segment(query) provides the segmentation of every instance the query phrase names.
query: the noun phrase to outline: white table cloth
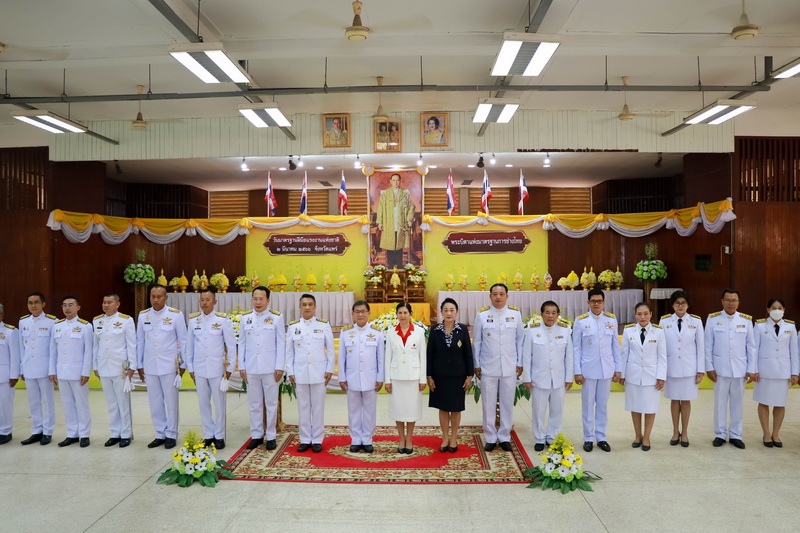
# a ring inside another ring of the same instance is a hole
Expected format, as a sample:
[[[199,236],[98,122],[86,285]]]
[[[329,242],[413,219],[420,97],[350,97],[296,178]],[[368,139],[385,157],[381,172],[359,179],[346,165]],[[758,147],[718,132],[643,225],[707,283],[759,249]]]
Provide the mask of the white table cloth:
[[[656,300],[666,300],[670,299],[672,295],[675,291],[682,290],[681,288],[652,288],[650,294],[650,298]]]

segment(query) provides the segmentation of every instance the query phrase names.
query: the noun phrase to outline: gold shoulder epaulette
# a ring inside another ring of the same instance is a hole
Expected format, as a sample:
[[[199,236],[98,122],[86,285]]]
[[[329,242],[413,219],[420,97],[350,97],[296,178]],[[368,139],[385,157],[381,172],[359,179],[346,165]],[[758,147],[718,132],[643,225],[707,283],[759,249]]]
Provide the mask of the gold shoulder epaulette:
[[[700,320],[702,320],[700,316],[693,314],[691,314],[689,315]]]
[[[228,316],[227,313],[221,312],[215,312],[216,316],[223,318],[226,318]]]
[[[479,312],[483,312],[491,308],[489,307],[491,306],[486,306],[481,308],[480,307]]]
[[[55,323],[57,324],[65,321],[65,318],[64,318],[57,320]]]
[[[10,324],[4,324],[5,327],[14,330],[12,329],[16,329],[15,326],[14,326]]]
[[[721,311],[717,311],[719,312],[716,312],[709,314],[709,317],[715,317],[721,315]]]
[[[131,317],[132,316],[123,313],[119,313],[120,318],[125,319],[130,319]]]
[[[20,320],[22,320],[31,316],[32,315],[29,314],[25,315],[21,317],[20,316]]]
[[[371,327],[373,329],[381,332],[384,330],[381,327],[374,324],[372,324]]]
[[[354,328],[353,324],[342,327],[341,331],[344,331],[349,330]]]
[[[536,322],[532,325],[528,327],[531,328],[535,328],[540,326],[541,324],[540,322]]]
[[[53,315],[49,314],[44,315],[48,318],[55,320],[57,319],[57,317]]]
[[[668,318],[672,316],[671,312],[670,314],[663,315],[661,318],[661,320]]]
[[[508,308],[516,311],[520,311],[520,308],[515,306],[510,306],[509,304]]]
[[[615,318],[616,320],[616,316],[612,313],[608,312],[604,312],[603,314],[611,318]]]
[[[146,313],[144,312],[148,312],[152,309],[150,308],[145,308],[147,309],[143,309],[139,314]]]
[[[624,329],[631,328],[629,327],[634,327],[635,325],[635,323],[630,323],[632,324],[628,324],[624,326]]]
[[[88,324],[89,322],[87,320],[80,318],[78,318],[78,321],[83,324]]]
[[[766,322],[766,318],[761,318],[756,320],[756,323],[764,323]]]
[[[557,320],[557,324],[563,327],[568,328],[569,328],[569,323],[566,321],[562,319]]]
[[[181,311],[175,308],[170,308],[172,307],[168,308],[170,312],[177,313],[178,313]]]
[[[194,313],[190,313],[189,318],[194,318],[200,315],[200,312],[192,312]]]
[[[741,313],[740,312],[740,316],[747,319],[752,321],[752,316],[747,314]]]
[[[281,312],[274,309],[270,309],[270,312],[273,314],[280,316],[281,314]]]
[[[96,316],[92,319],[95,320],[96,320],[104,316],[104,314],[101,314]]]
[[[580,320],[589,316],[589,313],[586,313],[582,314],[577,317],[576,316],[576,320]]]
[[[315,319],[319,322],[326,323],[328,323],[328,320],[327,319],[317,318]]]
[[[250,310],[249,310],[240,314],[245,315],[246,315],[254,312],[253,311],[252,309]]]
[[[795,324],[796,323],[792,320],[786,319],[784,319],[784,322],[791,324]]]
[[[299,323],[300,320],[298,319],[294,319],[296,320],[290,321],[288,325],[292,325],[298,323]]]
[[[659,329],[663,329],[663,327],[657,324],[650,324],[654,327]]]

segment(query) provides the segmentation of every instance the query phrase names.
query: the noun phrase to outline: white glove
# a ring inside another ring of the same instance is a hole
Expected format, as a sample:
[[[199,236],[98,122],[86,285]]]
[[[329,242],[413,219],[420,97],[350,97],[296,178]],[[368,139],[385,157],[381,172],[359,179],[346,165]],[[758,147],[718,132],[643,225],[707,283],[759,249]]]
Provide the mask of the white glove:
[[[131,391],[135,390],[135,385],[133,384],[130,376],[127,376],[124,381],[123,392],[126,393],[130,393]]]
[[[227,391],[229,387],[229,381],[228,379],[223,377],[220,384],[220,391],[224,392],[228,392]]]
[[[180,374],[176,374],[174,384],[177,389],[180,389],[182,384],[182,377]]]

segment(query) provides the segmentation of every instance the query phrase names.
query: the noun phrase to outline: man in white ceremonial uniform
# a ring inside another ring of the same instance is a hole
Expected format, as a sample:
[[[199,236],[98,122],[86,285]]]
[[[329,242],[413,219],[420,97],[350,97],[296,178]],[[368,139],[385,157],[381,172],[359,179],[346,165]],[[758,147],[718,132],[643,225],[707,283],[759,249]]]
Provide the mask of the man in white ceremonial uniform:
[[[156,436],[148,445],[149,449],[163,445],[168,449],[175,448],[179,418],[179,397],[180,379],[185,370],[185,363],[182,354],[186,347],[186,323],[182,311],[165,306],[168,297],[166,287],[158,284],[150,288],[151,307],[140,312],[137,325],[137,368],[140,378],[146,384],[151,413],[151,418]]]
[[[31,436],[20,443],[25,446],[39,441],[42,446],[51,443],[55,422],[54,384],[49,377],[50,344],[52,329],[57,317],[43,312],[46,301],[42,293],[35,292],[28,295],[27,304],[30,314],[21,317],[19,321],[20,351],[20,378],[25,382],[32,423]]]
[[[523,371],[523,354],[525,335],[522,316],[518,308],[507,305],[508,295],[508,287],[500,282],[490,287],[490,298],[492,305],[479,310],[474,321],[473,332],[473,353],[475,365],[475,374],[480,380],[485,447],[485,451],[492,451],[499,444],[502,450],[511,451],[510,438],[516,385],[516,381]],[[495,417],[498,394],[500,406],[500,429],[495,428]]]
[[[286,352],[285,344],[286,340],[284,318],[278,310],[268,309],[271,292],[267,287],[259,286],[252,291],[253,309],[241,315],[238,343],[238,366],[241,377],[247,384],[247,392],[251,439],[246,449],[255,449],[266,441],[266,450],[273,450],[277,448],[276,437],[277,414],[280,383],[284,375]]]
[[[607,408],[612,380],[617,383],[621,374],[621,363],[620,344],[618,338],[618,325],[615,315],[603,311],[605,302],[603,290],[593,289],[587,292],[590,312],[577,317],[573,327],[572,337],[574,360],[575,383],[582,385],[582,420],[584,435],[583,451],[592,452],[594,441],[602,451],[610,452],[611,448],[607,440],[606,432],[608,420]]]
[[[301,319],[290,322],[287,333],[286,352],[286,371],[292,384],[296,387],[299,415],[299,440],[298,452],[304,452],[311,448],[316,453],[321,452],[324,435],[324,408],[326,389],[334,371],[336,358],[332,332],[327,320],[315,317],[316,301],[312,294],[303,294],[300,299]]]
[[[129,446],[133,437],[130,393],[125,391],[125,381],[131,377],[137,368],[136,339],[136,330],[134,321],[131,316],[118,312],[120,302],[118,294],[111,293],[104,296],[102,303],[103,314],[96,316],[93,320],[95,338],[93,354],[93,365],[95,373],[101,382],[108,413],[110,437],[103,445],[108,447],[118,444],[121,448]]]
[[[58,384],[64,413],[67,436],[64,440],[58,443],[59,448],[80,442],[80,448],[90,446],[91,416],[88,394],[88,382],[91,375],[94,338],[92,325],[87,321],[78,317],[81,305],[75,296],[66,296],[62,302],[62,308],[65,318],[56,321],[52,331],[50,350],[50,379],[54,384]]]
[[[544,450],[545,444],[550,444],[561,429],[563,418],[564,392],[572,387],[573,369],[573,358],[572,341],[569,326],[566,322],[558,320],[560,309],[554,301],[546,301],[541,305],[542,322],[536,322],[527,332],[523,353],[524,357],[523,383],[526,389],[532,392],[531,402],[532,410],[532,427],[535,443],[535,451],[540,452]]]
[[[376,424],[377,402],[377,394],[383,385],[384,373],[384,337],[380,327],[369,324],[370,307],[366,301],[361,300],[354,303],[352,309],[352,317],[355,324],[344,327],[340,335],[338,365],[338,376],[341,389],[347,393],[348,415],[348,423],[351,440],[350,453],[356,453],[362,450],[369,454],[374,452],[372,440]]]
[[[744,449],[746,444],[742,441],[744,393],[746,382],[752,381],[752,374],[748,372],[752,361],[757,355],[751,316],[738,312],[739,301],[739,292],[733,289],[725,289],[722,294],[723,311],[711,313],[706,320],[705,337],[705,358],[708,377],[714,382],[714,429],[715,437],[711,444],[716,447],[720,447],[729,439],[731,444],[740,449]],[[730,410],[730,424],[728,427],[728,410]]]
[[[215,290],[210,287],[200,291],[200,312],[190,314],[188,327],[186,357],[188,371],[195,382],[206,446],[213,444],[218,450],[225,449],[227,382],[235,365],[236,357],[236,341],[231,322],[226,313],[214,312],[216,303]],[[216,414],[216,418],[212,410],[212,397]]]
[[[13,404],[15,387],[18,381],[20,370],[20,347],[19,332],[14,326],[4,323],[4,306],[0,303],[0,445],[8,443],[12,440],[13,414]]]

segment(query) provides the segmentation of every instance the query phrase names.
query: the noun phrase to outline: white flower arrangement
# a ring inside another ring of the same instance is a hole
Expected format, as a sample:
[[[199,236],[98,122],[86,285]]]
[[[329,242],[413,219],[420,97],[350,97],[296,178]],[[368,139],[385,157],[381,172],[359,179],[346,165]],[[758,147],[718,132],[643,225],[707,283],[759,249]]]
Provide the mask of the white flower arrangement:
[[[559,490],[564,494],[579,489],[586,491],[593,491],[589,481],[602,479],[584,468],[582,457],[574,451],[573,445],[562,433],[558,433],[555,439],[546,451],[540,454],[541,464],[527,469],[524,473],[526,479],[531,482],[526,488],[532,488],[539,484],[545,489]]]
[[[209,449],[205,446],[204,442],[196,432],[191,430],[187,433],[182,447],[174,452],[170,468],[163,473],[156,482],[170,484],[176,483],[182,487],[189,487],[196,481],[207,487],[214,487],[220,477],[234,479],[233,473],[227,469],[231,466],[224,460],[217,460],[215,456],[216,449],[213,443]]]

